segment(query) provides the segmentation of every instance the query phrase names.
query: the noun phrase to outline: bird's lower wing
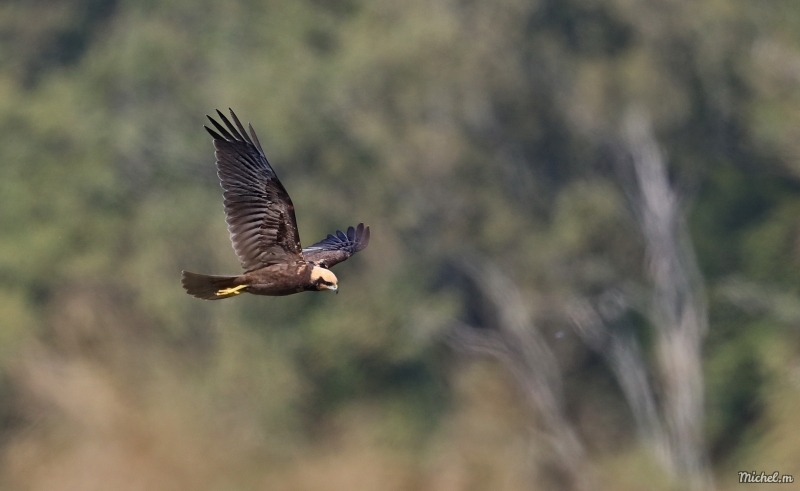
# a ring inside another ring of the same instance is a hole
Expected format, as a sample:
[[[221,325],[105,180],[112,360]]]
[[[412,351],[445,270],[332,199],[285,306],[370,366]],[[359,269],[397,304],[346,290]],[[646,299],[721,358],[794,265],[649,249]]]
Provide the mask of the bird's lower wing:
[[[347,259],[351,256],[367,247],[370,237],[370,230],[368,226],[365,227],[363,223],[359,223],[357,227],[348,227],[346,233],[338,230],[335,234],[328,235],[326,238],[307,248],[303,249],[303,255],[306,261],[323,267],[328,268]]]

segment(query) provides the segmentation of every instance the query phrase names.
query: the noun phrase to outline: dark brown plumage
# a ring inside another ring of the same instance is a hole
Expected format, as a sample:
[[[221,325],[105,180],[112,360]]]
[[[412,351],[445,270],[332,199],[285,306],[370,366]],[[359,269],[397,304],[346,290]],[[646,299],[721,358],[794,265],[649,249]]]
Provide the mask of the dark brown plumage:
[[[225,126],[208,117],[215,129],[204,127],[213,137],[218,175],[223,191],[223,201],[231,242],[245,273],[237,276],[211,276],[182,271],[182,284],[188,293],[202,299],[214,300],[235,296],[243,292],[264,295],[278,296],[313,290],[338,290],[338,281],[329,268],[368,246],[370,230],[361,223],[356,227],[349,227],[346,234],[340,231],[305,249],[301,248],[292,200],[268,162],[252,126],[248,125],[249,135],[231,109],[230,113],[235,126],[219,110],[217,113]]]

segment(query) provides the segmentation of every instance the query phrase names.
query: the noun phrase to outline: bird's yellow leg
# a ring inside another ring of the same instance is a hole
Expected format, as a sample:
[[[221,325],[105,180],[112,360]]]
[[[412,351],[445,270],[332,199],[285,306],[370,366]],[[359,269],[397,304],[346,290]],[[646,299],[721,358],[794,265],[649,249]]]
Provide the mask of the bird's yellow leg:
[[[247,287],[247,285],[240,285],[235,287],[222,289],[216,292],[217,297],[218,296],[237,295],[243,292],[239,291]]]

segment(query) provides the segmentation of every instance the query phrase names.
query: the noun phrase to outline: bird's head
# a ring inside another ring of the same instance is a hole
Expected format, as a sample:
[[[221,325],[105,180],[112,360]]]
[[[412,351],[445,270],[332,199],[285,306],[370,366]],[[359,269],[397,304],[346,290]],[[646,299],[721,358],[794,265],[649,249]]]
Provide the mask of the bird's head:
[[[335,275],[328,269],[316,265],[312,267],[311,276],[311,282],[317,290],[321,291],[324,290],[331,290],[338,293],[338,281]]]

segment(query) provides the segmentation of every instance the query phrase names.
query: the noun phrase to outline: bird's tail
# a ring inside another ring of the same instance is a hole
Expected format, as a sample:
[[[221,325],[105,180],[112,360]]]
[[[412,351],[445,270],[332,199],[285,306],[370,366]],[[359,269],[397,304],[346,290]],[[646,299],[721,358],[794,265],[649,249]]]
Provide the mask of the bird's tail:
[[[238,295],[243,292],[247,285],[240,284],[238,276],[218,276],[197,274],[183,270],[181,282],[184,288],[189,294],[201,299],[210,300],[215,300],[227,298]]]

